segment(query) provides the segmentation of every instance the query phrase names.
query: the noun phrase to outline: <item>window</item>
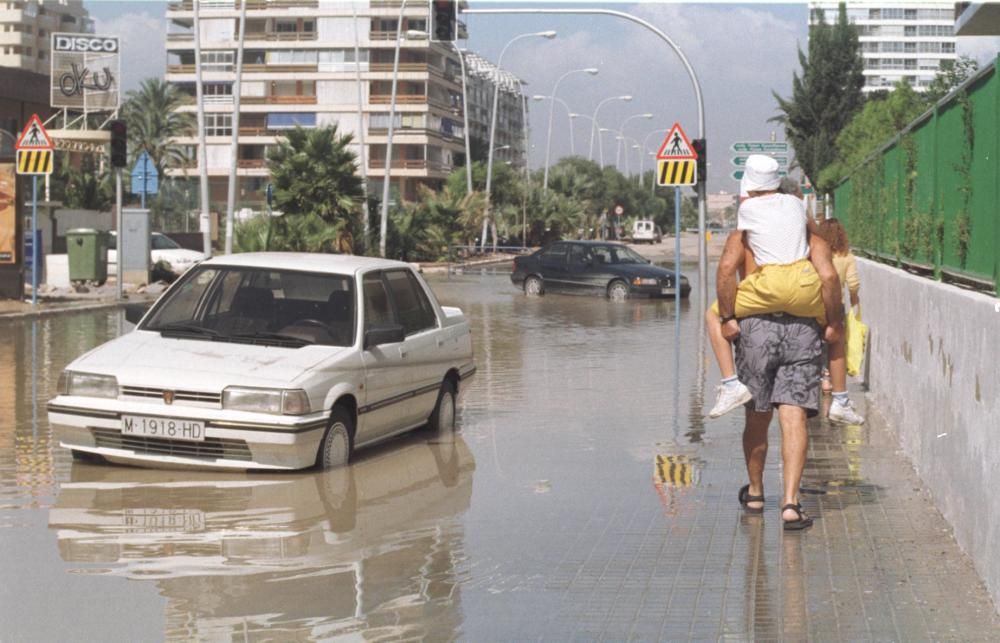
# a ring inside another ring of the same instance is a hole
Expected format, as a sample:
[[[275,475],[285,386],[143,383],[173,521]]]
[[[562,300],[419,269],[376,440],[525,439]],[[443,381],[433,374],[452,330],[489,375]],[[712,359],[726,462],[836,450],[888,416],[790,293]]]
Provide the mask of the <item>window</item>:
[[[232,51],[204,51],[201,55],[202,57],[203,71],[207,72],[220,71],[232,71],[233,65],[234,55]]]
[[[205,130],[206,136],[231,136],[232,132],[232,114],[228,113],[205,113]]]
[[[380,273],[371,273],[364,276],[363,287],[365,318],[365,328],[369,329],[376,326],[392,323],[392,316],[387,292]]]
[[[549,262],[565,262],[567,254],[568,248],[567,244],[563,244],[554,244],[548,248],[542,251],[541,258]]]
[[[589,249],[584,246],[580,245],[570,245],[569,262],[571,264],[578,265],[585,264],[592,259]]]
[[[395,306],[399,322],[403,325],[406,336],[415,333],[432,328],[436,325],[436,316],[426,295],[414,276],[407,270],[393,270],[385,273],[386,278]]]

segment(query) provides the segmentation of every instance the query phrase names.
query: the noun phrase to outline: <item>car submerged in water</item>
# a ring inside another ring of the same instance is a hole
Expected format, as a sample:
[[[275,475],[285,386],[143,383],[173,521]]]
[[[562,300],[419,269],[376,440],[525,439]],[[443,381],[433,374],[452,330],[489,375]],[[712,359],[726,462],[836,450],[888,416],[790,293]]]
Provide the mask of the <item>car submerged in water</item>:
[[[687,278],[670,270],[652,264],[638,253],[623,244],[599,241],[558,241],[527,256],[515,258],[511,281],[528,295],[541,295],[547,292],[601,294],[617,302],[635,296],[660,297],[687,297],[692,289]]]
[[[61,444],[78,458],[152,467],[227,469],[298,469],[317,465],[326,468],[346,463],[354,450],[426,424],[440,432],[454,429],[456,401],[462,382],[475,372],[469,323],[459,308],[440,306],[426,282],[408,263],[342,255],[291,253],[248,253],[212,258],[188,270],[141,318],[135,330],[102,345],[71,362],[60,376],[58,396],[48,403],[49,419]]]

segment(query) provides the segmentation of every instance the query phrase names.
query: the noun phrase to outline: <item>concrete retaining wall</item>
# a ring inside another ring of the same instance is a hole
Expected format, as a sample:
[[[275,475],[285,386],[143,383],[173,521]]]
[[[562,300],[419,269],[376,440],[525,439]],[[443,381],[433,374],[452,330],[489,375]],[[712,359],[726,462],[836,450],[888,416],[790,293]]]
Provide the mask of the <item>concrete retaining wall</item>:
[[[902,449],[912,461],[940,511],[953,527],[958,544],[970,555],[996,603],[1000,607],[1000,558],[995,550],[1000,541],[1000,299],[935,282],[884,265],[858,259],[863,317],[870,328],[870,348],[867,369],[870,402],[896,429]]]

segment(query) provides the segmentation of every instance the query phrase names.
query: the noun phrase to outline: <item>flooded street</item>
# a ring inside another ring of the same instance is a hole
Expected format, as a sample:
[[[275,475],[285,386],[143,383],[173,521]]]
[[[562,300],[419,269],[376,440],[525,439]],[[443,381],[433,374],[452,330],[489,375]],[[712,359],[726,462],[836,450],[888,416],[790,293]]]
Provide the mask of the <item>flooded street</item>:
[[[458,431],[452,439],[422,431],[358,453],[350,466],[333,471],[251,475],[160,471],[76,463],[54,442],[44,411],[63,365],[118,333],[123,313],[111,310],[12,322],[0,325],[0,570],[0,640],[366,640],[459,640],[896,639],[987,639],[999,624],[992,604],[928,498],[884,425],[838,427],[816,420],[804,484],[805,504],[818,523],[808,534],[782,534],[776,503],[780,482],[777,429],[765,481],[768,502],[765,516],[742,515],[735,494],[743,481],[740,412],[705,423],[718,375],[701,337],[695,268],[684,266],[694,288],[691,301],[641,300],[613,303],[599,297],[549,295],[528,299],[511,285],[507,273],[495,272],[428,277],[442,304],[461,307],[472,323],[478,372],[460,393]]]

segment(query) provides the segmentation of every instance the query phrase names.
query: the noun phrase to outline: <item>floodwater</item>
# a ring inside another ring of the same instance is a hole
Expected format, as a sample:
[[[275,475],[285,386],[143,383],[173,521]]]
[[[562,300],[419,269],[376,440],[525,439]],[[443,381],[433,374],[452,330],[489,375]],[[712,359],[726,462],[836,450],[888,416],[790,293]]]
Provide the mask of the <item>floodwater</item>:
[[[804,588],[825,578],[807,562],[811,556],[827,559],[832,588],[837,568],[817,526],[813,541],[785,541],[777,521],[747,520],[734,501],[742,469],[736,413],[708,424],[702,420],[717,376],[703,347],[699,301],[637,300],[614,304],[599,297],[524,297],[501,271],[429,277],[442,303],[460,306],[472,322],[478,373],[460,394],[459,431],[450,439],[421,431],[358,454],[350,466],[334,471],[262,475],[160,471],[76,463],[54,441],[44,412],[62,367],[74,357],[121,332],[121,313],[108,310],[0,324],[0,581],[0,640],[438,640],[781,638],[949,638],[957,633],[924,618],[911,630],[893,620],[895,629],[877,630],[844,606],[860,588],[832,600]],[[809,483],[830,491],[842,508],[857,487],[861,505],[873,487],[861,484],[858,444],[870,442],[865,429],[832,434]],[[970,579],[961,604],[984,610],[978,617],[958,612],[968,628],[992,625],[981,587]],[[878,471],[899,469],[901,484],[914,485],[905,465],[878,460]],[[768,473],[769,502],[779,482],[774,448]],[[944,558],[953,574],[969,567],[956,553]],[[809,618],[824,607],[833,620]],[[870,572],[853,562],[857,579]]]

